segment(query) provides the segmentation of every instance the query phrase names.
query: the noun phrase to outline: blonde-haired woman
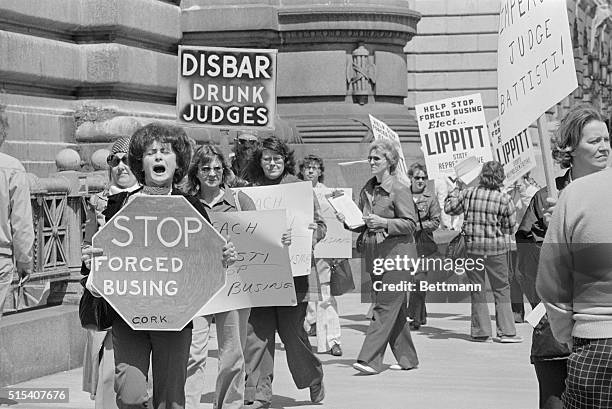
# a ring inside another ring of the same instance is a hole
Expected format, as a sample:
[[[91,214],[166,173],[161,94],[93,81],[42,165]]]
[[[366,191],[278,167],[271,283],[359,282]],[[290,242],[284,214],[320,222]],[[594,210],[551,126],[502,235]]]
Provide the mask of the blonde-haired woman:
[[[403,291],[385,291],[387,284],[398,284],[409,280],[410,272],[399,268],[378,274],[374,267],[375,259],[393,259],[397,256],[417,258],[414,236],[417,218],[410,188],[394,176],[399,159],[397,148],[390,142],[379,139],[370,145],[368,159],[373,177],[366,182],[359,195],[359,207],[363,214],[364,227],[353,230],[360,232],[361,247],[364,253],[362,272],[368,271],[372,284],[374,301],[373,316],[356,363],[352,366],[361,373],[372,375],[382,371],[384,354],[388,343],[397,361],[389,369],[404,370],[416,368],[418,364],[417,354],[411,336],[407,316],[407,293]],[[338,218],[344,223],[345,216],[339,213]]]

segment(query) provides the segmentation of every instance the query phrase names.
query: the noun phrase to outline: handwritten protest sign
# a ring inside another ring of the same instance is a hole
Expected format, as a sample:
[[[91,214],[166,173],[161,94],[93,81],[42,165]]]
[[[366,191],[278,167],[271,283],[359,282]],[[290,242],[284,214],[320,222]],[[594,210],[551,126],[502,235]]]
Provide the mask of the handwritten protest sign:
[[[314,192],[321,207],[321,212],[327,227],[327,232],[325,238],[316,244],[314,254],[316,258],[352,258],[352,233],[344,228],[343,224],[339,222],[335,215],[335,212],[329,203],[325,196],[326,195],[338,190],[342,191],[345,196],[352,198],[352,189],[348,188],[340,188],[336,189],[328,188],[315,188]]]
[[[525,129],[517,135],[511,136],[502,134],[500,126],[499,116],[492,121],[488,123],[492,150],[494,159],[503,165],[506,178],[504,182],[506,186],[512,185],[524,175],[536,167],[535,154],[528,129]]]
[[[293,276],[301,276],[310,274],[312,254],[312,230],[308,229],[308,225],[313,222],[313,191],[311,182],[300,182],[277,185],[243,188],[237,189],[248,195],[254,202],[258,210],[287,209],[287,228],[292,228],[292,242],[289,248],[289,255],[291,263],[291,269]]]
[[[226,241],[191,205],[183,196],[137,196],[108,221],[93,238],[93,246],[103,249],[103,255],[95,258],[92,264],[92,285],[133,330],[152,330],[179,331],[192,320],[197,313],[223,285],[225,269],[222,264],[222,249]]]
[[[276,50],[185,46],[179,46],[179,69],[177,95],[177,116],[179,121],[188,125],[214,127],[226,129],[273,129],[276,112]]]
[[[373,135],[375,139],[384,139],[392,141],[397,147],[400,158],[399,162],[397,167],[403,176],[407,177],[407,173],[408,171],[404,155],[401,146],[399,135],[394,131],[386,124],[369,114]]]
[[[218,213],[210,213],[213,226],[224,236],[229,236],[238,251],[238,260],[227,269],[225,284],[215,296],[199,311],[198,315],[205,315],[242,308],[269,306],[285,306],[296,305],[296,296],[288,252],[281,242],[281,236],[286,230],[286,210],[263,210],[253,211]]]
[[[566,1],[556,0],[519,1],[502,0],[499,23],[498,54],[498,104],[502,135],[517,135],[544,114],[549,108],[563,99],[577,87],[577,83],[573,51],[569,27]]]
[[[455,177],[454,167],[456,163],[471,155],[477,157],[481,163],[492,160],[492,156],[487,126],[480,93],[465,96],[457,97],[421,104],[415,106],[424,155],[429,178],[434,180],[448,176]]]

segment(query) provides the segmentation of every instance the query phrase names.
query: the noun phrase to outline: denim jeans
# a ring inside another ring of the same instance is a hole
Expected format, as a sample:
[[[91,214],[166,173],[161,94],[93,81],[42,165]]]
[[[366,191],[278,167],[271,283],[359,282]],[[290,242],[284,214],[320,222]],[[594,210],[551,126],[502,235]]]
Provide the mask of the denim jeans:
[[[218,409],[239,409],[243,406],[245,382],[245,361],[243,352],[246,344],[246,337],[247,325],[250,309],[246,308],[215,314],[215,319],[217,332],[218,354],[218,373],[216,381],[213,408]],[[208,351],[208,343],[212,316],[196,317],[193,321],[194,326],[187,370],[187,381],[185,386],[186,402],[186,409],[193,409],[200,408],[201,396],[204,392],[204,373]]]

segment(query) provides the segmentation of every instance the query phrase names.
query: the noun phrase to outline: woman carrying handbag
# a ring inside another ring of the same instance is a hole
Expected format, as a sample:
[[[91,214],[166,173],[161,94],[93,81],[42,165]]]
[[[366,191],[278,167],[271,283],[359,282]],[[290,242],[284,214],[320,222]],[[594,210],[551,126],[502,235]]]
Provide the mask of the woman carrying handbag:
[[[437,246],[433,239],[433,231],[439,227],[440,223],[441,210],[433,188],[427,186],[428,175],[425,166],[419,163],[415,163],[408,169],[408,175],[411,181],[411,191],[415,205],[415,211],[417,215],[418,221],[416,228],[415,237],[417,248],[418,257],[429,257],[437,251]],[[408,317],[412,319],[409,327],[413,330],[418,330],[421,325],[425,325],[427,316],[425,300],[426,296],[426,291],[421,291],[419,286],[421,281],[427,281],[427,270],[417,271],[414,277],[414,281],[417,285],[415,290],[411,292],[408,305]]]

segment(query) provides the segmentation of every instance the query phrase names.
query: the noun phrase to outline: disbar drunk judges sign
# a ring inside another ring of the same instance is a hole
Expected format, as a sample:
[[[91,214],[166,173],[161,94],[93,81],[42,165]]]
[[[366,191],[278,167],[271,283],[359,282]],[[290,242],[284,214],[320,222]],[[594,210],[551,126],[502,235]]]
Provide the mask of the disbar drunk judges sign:
[[[93,245],[103,249],[103,254],[92,261],[92,283],[95,288],[133,330],[181,331],[225,283],[225,271],[222,264],[222,249],[226,241],[191,205],[186,199],[180,196],[136,196],[110,220],[102,228],[93,238]]]
[[[565,0],[531,0],[527,1],[503,0],[501,4],[499,25],[498,54],[498,105],[502,135],[517,135],[534,122],[550,108],[571,93],[577,86],[576,74],[567,11],[567,4]]]
[[[179,121],[187,125],[214,127],[225,129],[274,129],[274,119],[276,115],[276,50],[185,46],[179,46],[179,66],[177,96],[177,116]]]

